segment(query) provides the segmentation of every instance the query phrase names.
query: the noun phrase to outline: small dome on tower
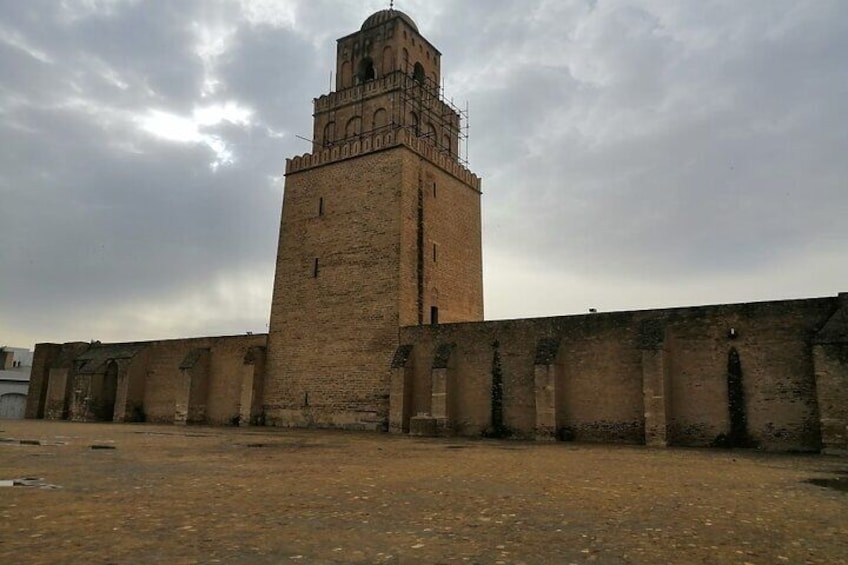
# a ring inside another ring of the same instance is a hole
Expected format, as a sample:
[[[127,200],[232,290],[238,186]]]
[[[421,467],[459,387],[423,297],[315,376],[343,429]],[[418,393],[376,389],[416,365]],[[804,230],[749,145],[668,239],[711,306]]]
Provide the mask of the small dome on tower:
[[[374,13],[366,19],[361,28],[361,31],[380,25],[394,18],[399,18],[404,21],[417,32],[419,32],[417,26],[411,17],[398,10],[390,9],[385,9]]]

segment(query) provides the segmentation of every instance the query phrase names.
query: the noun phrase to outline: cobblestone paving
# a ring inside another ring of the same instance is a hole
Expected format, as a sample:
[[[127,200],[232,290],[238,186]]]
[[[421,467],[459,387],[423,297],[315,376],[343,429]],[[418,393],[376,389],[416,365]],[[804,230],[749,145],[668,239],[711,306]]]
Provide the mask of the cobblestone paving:
[[[658,450],[636,447],[405,438],[361,433],[10,421],[0,421],[0,480],[38,479],[0,488],[0,563],[587,563],[848,563],[848,460],[834,457],[766,454],[754,451]]]

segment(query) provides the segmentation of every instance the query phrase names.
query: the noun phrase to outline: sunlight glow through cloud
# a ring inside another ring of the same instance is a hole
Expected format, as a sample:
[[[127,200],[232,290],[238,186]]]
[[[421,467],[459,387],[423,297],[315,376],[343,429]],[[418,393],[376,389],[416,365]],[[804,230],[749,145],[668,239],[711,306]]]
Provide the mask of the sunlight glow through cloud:
[[[212,26],[196,23],[192,26],[197,37],[197,42],[194,47],[195,54],[201,59],[204,73],[204,77],[201,92],[201,97],[207,97],[215,94],[220,85],[220,80],[216,73],[217,59],[225,53],[236,31],[236,27],[222,22]]]
[[[241,0],[242,13],[245,20],[254,25],[261,24],[281,27],[294,28],[297,20],[295,2],[282,3],[277,0]]]
[[[23,35],[15,31],[0,25],[0,43],[4,43],[27,54],[32,58],[42,63],[48,64],[52,64],[53,60],[48,54],[32,45]]]
[[[220,136],[210,133],[204,132],[203,128],[213,127],[223,123],[244,127],[251,126],[252,110],[240,106],[231,100],[225,103],[195,108],[190,119],[160,110],[150,109],[147,115],[136,120],[137,125],[143,130],[161,139],[181,143],[193,143],[207,145],[215,154],[216,158],[210,165],[213,170],[217,170],[220,166],[233,164],[235,157],[233,152]]]

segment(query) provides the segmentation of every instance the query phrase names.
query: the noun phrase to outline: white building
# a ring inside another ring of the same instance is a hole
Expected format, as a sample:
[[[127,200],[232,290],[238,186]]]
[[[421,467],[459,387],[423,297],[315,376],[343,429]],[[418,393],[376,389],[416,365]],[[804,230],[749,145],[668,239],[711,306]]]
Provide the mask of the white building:
[[[0,419],[24,419],[26,404],[26,399],[29,385],[33,354],[30,350],[22,348],[2,347],[0,351]]]

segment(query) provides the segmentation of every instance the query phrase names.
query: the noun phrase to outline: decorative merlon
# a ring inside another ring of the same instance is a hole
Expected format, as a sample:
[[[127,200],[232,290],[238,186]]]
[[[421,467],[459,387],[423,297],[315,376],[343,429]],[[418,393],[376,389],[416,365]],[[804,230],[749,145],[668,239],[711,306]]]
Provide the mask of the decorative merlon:
[[[427,138],[410,135],[405,129],[397,128],[385,133],[378,132],[370,135],[363,135],[350,141],[291,158],[286,160],[286,175],[318,167],[394,147],[405,146],[480,193],[482,185],[481,179],[450,156],[433,146]]]

